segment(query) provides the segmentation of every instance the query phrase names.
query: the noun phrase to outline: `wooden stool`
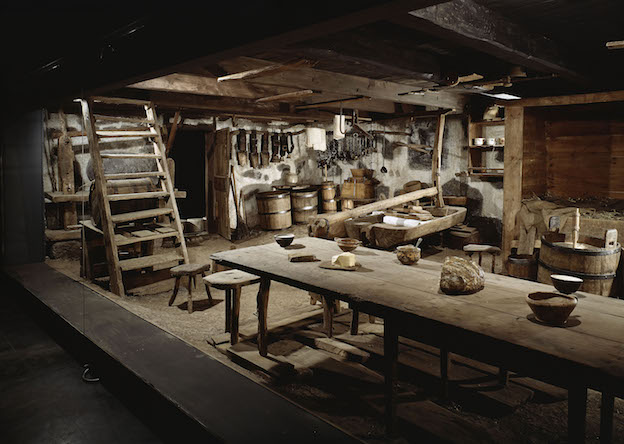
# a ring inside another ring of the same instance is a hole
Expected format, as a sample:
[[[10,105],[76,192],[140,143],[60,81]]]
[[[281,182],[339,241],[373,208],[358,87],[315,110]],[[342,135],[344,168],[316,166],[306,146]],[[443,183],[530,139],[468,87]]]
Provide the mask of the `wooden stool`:
[[[171,276],[176,278],[173,294],[169,302],[169,306],[171,306],[175,300],[179,289],[181,276],[188,276],[188,302],[187,307],[189,313],[192,313],[192,288],[196,283],[195,276],[201,273],[202,277],[203,277],[206,271],[210,270],[210,264],[184,264],[170,268]],[[206,287],[207,295],[212,304],[212,297],[208,288]]]
[[[229,270],[211,274],[203,278],[205,284],[208,292],[209,287],[213,287],[225,291],[225,331],[231,333],[231,345],[238,343],[239,335],[239,323],[240,301],[241,289],[245,286],[255,284],[260,282],[260,277],[240,270]]]
[[[491,254],[492,258],[492,262],[491,271],[493,274],[495,271],[496,256],[501,255],[501,249],[497,247],[488,245],[468,244],[463,247],[464,252],[466,252],[471,260],[474,253],[478,253],[478,265],[481,266],[482,262],[482,257],[483,253]]]

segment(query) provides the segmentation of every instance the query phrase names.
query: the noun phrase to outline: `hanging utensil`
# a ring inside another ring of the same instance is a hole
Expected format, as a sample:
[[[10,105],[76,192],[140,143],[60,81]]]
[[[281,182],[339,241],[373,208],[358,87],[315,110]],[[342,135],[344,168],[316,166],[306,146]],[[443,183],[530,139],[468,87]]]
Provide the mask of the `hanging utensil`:
[[[272,134],[271,137],[271,141],[272,147],[271,145],[272,154],[271,159],[270,161],[274,163],[280,162],[280,146],[279,135],[277,134]]]
[[[261,139],[261,143],[260,162],[262,167],[264,167],[268,166],[270,161],[269,142],[269,134],[267,133],[263,133]]]
[[[386,141],[386,137],[383,135],[382,134],[383,139],[383,143],[382,150],[381,155],[382,153],[382,167],[380,171],[381,173],[386,174],[388,171],[386,167],[385,166],[385,153]]]
[[[241,129],[237,135],[237,154],[238,164],[241,166],[247,166],[247,161],[246,132],[244,129]]]
[[[250,134],[249,143],[249,154],[250,164],[252,168],[259,168],[259,161],[257,149],[257,134],[256,130],[252,130]]]
[[[288,153],[287,157],[290,158],[291,156],[291,154],[294,150],[294,145],[293,134],[291,133],[287,133],[288,140],[287,141],[287,153]]]

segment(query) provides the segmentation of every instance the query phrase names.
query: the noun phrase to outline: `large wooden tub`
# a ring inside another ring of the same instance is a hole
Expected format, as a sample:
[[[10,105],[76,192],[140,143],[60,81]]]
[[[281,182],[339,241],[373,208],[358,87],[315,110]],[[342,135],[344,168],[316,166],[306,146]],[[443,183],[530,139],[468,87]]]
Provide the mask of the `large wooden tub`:
[[[572,242],[565,242],[565,235],[556,233],[548,233],[542,237],[538,265],[538,281],[552,285],[550,274],[563,274],[578,277],[584,280],[580,291],[606,296],[615,296],[617,291],[616,278],[622,248],[618,242],[612,247],[606,249],[604,240],[595,238],[580,236],[578,248],[572,248]]]

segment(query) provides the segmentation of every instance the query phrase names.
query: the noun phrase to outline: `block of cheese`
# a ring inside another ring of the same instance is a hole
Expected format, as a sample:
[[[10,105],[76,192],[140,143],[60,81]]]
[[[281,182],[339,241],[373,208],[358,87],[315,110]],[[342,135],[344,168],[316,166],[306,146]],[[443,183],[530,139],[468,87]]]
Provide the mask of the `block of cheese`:
[[[343,267],[354,267],[356,264],[356,259],[354,254],[347,252],[341,254],[333,256],[332,259],[332,264]]]

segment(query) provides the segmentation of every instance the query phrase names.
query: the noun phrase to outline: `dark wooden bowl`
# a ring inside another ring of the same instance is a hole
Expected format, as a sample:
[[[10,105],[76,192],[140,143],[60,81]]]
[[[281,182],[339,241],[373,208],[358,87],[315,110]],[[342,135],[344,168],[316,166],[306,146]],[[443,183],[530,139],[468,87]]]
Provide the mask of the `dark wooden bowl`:
[[[334,240],[342,251],[349,252],[355,250],[362,243],[359,240],[350,238],[335,238]]]
[[[534,292],[526,296],[526,301],[538,320],[547,324],[554,325],[564,325],[572,311],[574,310],[578,302],[577,297],[551,292]]]
[[[565,275],[557,274],[551,274],[550,277],[552,281],[555,288],[562,293],[566,294],[570,294],[575,292],[579,289],[583,282],[583,280],[577,277]]]
[[[282,235],[275,235],[274,238],[277,243],[282,247],[286,247],[290,245],[293,241],[295,237],[294,234],[286,234]]]

